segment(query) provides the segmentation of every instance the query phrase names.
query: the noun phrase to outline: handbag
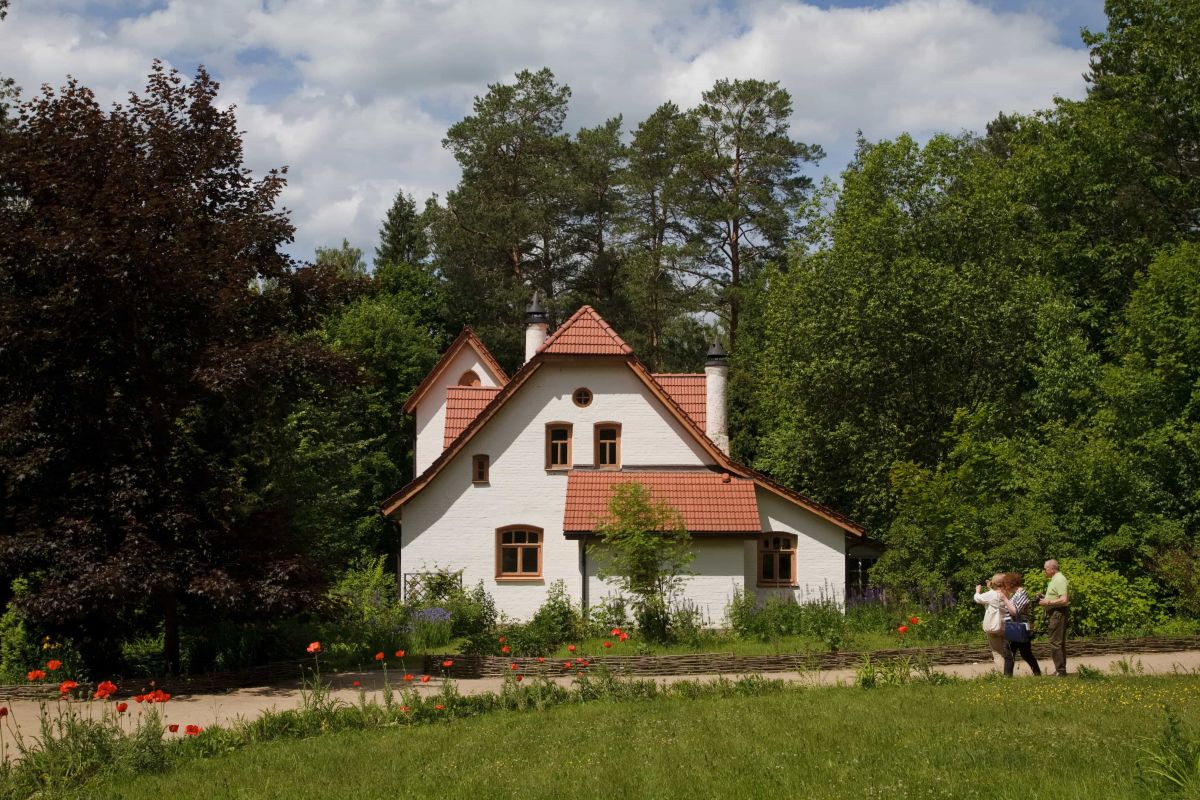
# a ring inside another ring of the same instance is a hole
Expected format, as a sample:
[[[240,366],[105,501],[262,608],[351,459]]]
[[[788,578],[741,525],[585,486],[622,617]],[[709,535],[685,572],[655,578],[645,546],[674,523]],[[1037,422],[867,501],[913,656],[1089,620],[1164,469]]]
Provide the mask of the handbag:
[[[998,605],[988,604],[983,621],[982,626],[985,633],[994,634],[1002,632],[1003,628],[1003,620]]]
[[[1021,643],[1030,641],[1031,635],[1029,628],[1025,623],[1010,620],[1004,623],[1004,637],[1006,641]]]

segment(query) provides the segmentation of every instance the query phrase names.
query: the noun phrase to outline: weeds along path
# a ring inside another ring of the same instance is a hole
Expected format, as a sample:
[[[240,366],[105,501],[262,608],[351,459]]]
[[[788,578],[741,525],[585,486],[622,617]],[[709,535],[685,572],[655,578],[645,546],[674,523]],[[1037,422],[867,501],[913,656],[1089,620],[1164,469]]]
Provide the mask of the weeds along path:
[[[252,720],[268,709],[283,710],[300,706],[302,688],[298,680],[266,687],[245,688],[223,693],[176,696],[160,708],[166,723],[195,724],[204,727],[229,724],[239,719]],[[1086,656],[1069,659],[1069,668],[1073,673],[1081,666],[1110,672],[1128,665],[1136,672],[1145,674],[1200,673],[1200,650],[1183,652]],[[384,683],[380,670],[361,673],[341,673],[326,677],[332,685],[331,697],[349,703],[357,702],[362,691],[369,697],[377,696]],[[841,669],[799,672],[764,673],[762,677],[816,685],[852,685],[855,681],[855,669]],[[8,701],[0,697],[0,704],[8,706],[12,712],[6,720],[30,736],[36,735],[39,705],[36,701],[22,700]],[[936,672],[965,678],[982,676],[997,669],[989,662],[933,667]],[[498,692],[504,682],[502,678],[454,679],[461,694]],[[719,675],[689,675],[685,676],[661,676],[654,679],[663,685],[681,680],[698,681],[715,680]],[[414,683],[421,694],[432,694],[441,690],[443,680],[435,677],[428,684]],[[1027,665],[1017,662],[1017,677],[1032,678]],[[395,689],[400,689],[397,672],[390,671],[389,681]],[[1044,672],[1054,671],[1048,660],[1040,663]],[[565,685],[570,685],[571,677],[564,676],[554,679]],[[131,701],[129,713],[137,714],[138,707]],[[128,686],[121,688],[138,691],[143,687]],[[1038,680],[1060,680],[1050,675]]]

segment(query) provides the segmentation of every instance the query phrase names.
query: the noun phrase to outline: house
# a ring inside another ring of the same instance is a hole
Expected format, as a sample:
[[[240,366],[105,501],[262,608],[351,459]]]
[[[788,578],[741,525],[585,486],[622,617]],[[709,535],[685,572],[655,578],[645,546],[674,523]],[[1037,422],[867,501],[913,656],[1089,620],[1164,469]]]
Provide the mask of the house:
[[[535,299],[527,313],[525,364],[509,377],[471,329],[463,331],[403,407],[416,419],[415,479],[384,502],[383,513],[401,526],[400,567],[402,590],[418,575],[441,568],[461,570],[466,586],[482,581],[501,611],[516,619],[529,618],[544,601],[548,585],[562,579],[574,600],[585,607],[616,590],[596,576],[596,555],[587,547],[617,485],[636,480],[679,510],[692,537],[695,558],[683,592],[711,624],[722,624],[732,594],[750,586],[762,596],[790,595],[800,600],[821,596],[843,597],[848,577],[848,552],[865,539],[863,528],[843,516],[730,459],[726,407],[727,360],[719,345],[713,345],[703,374],[652,374],[594,309],[585,305],[548,336],[548,316]]]

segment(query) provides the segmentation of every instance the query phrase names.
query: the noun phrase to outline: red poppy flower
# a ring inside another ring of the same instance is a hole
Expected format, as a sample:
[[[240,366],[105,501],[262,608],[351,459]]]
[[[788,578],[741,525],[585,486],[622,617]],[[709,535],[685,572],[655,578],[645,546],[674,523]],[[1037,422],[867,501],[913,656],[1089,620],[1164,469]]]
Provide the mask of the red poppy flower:
[[[908,629],[908,626],[904,625],[902,625],[897,628],[898,632],[898,633],[902,635],[906,633]]]
[[[618,638],[622,642],[624,642],[628,640],[629,636],[627,633],[623,632],[621,633],[620,633]]]
[[[576,650],[576,646],[572,644],[567,647],[568,651],[574,653]]]
[[[518,664],[514,662],[514,663],[510,664],[510,670],[515,671],[518,669]]]
[[[544,663],[545,659],[544,657],[538,657],[537,660],[540,663]]]
[[[507,654],[511,652],[511,648],[507,645],[505,645],[501,647],[501,652],[505,654]]]
[[[910,618],[909,616],[909,623],[913,625],[915,625],[919,623],[920,622],[919,618],[915,616],[911,616]]]
[[[447,669],[453,666],[453,660],[447,659],[442,662],[442,667]]]
[[[502,636],[500,636],[498,640],[499,643],[504,644],[506,641],[506,637]]]
[[[125,702],[120,702],[116,705],[116,709],[118,713],[124,713],[128,708],[128,704]]]
[[[613,644],[609,641],[604,641],[602,645],[606,648],[611,648]]]
[[[71,680],[66,680],[60,683],[59,690],[61,694],[65,695],[78,687],[78,682]]]
[[[137,703],[143,703],[145,700],[145,695],[141,694],[137,694],[134,698]]]
[[[399,659],[404,659],[406,651],[402,649],[395,652],[395,657]]]
[[[164,703],[170,700],[171,696],[169,693],[164,692],[160,689],[156,689],[140,697],[147,703]]]
[[[426,683],[430,682],[430,678],[431,679],[429,675],[423,675],[420,679],[422,683]]]
[[[382,662],[385,658],[385,654],[381,651],[375,654],[374,659],[378,662]]]
[[[567,660],[564,664],[564,669],[570,669],[572,666],[572,662],[568,661]]]
[[[0,707],[0,718],[6,717],[9,713],[9,709],[6,707]]]
[[[319,641],[314,641],[308,645],[306,649],[309,653],[313,654],[321,652],[321,646]]]
[[[619,628],[615,627],[610,631],[610,635],[615,636],[619,636],[621,632]]]
[[[409,673],[407,673],[403,676],[403,680],[406,682],[411,682],[414,678],[413,674]]]
[[[442,704],[437,704],[436,706],[435,704],[435,709],[440,711],[445,709],[445,706]]]
[[[194,724],[190,724],[186,726],[184,731],[186,735],[191,736],[196,736],[200,734],[203,729],[199,726]]]
[[[361,682],[357,680],[356,680],[352,682],[352,687],[356,687],[356,688],[361,686]]]
[[[515,681],[519,682],[523,680],[523,676],[522,675],[519,675],[515,676]]]
[[[62,660],[51,660],[47,662],[47,668],[51,671],[55,671],[62,667]]]
[[[44,680],[46,676],[46,672],[38,668],[27,673],[27,681],[34,682]]]
[[[117,691],[117,686],[110,681],[104,681],[98,685],[94,696],[98,699],[106,699]]]
[[[168,725],[168,730],[172,733],[176,733],[179,729],[179,724],[173,723]]]
[[[401,706],[400,709],[401,712],[406,714],[410,712],[410,707],[406,706]]]

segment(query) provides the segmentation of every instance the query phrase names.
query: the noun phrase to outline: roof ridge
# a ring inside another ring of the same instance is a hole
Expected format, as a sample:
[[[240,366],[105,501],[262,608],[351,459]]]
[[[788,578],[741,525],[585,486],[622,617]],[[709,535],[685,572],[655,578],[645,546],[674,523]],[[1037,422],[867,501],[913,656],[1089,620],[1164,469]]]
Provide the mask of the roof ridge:
[[[554,354],[554,349],[559,343],[567,338],[571,331],[585,319],[594,324],[602,335],[609,339],[609,345],[617,348],[618,354],[629,355],[633,353],[632,348],[591,305],[583,305],[563,323],[542,344],[536,352]],[[605,354],[595,352],[566,350],[561,352],[573,352],[577,354]]]

